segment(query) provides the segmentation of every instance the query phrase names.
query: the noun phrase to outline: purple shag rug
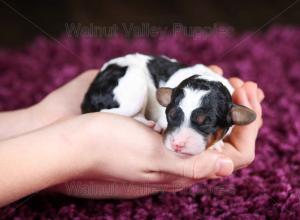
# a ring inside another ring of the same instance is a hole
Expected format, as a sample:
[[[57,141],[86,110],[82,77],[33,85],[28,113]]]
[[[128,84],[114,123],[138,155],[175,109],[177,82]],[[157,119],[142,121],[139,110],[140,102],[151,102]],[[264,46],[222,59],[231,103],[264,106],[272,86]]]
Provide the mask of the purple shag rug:
[[[192,37],[181,34],[173,35],[162,35],[151,39],[139,37],[129,40],[122,36],[117,36],[107,39],[84,37],[75,39],[64,35],[59,39],[61,44],[41,37],[36,39],[29,45],[19,50],[0,49],[0,110],[11,110],[28,106],[42,99],[45,95],[87,69],[100,67],[104,62],[111,58],[133,52],[138,52],[150,54],[164,54],[177,59],[187,64],[201,63],[210,64],[219,64],[225,71],[225,76],[238,76],[245,80],[254,80],[265,91],[266,97],[263,105],[264,119],[264,124],[257,141],[256,159],[251,166],[236,172],[232,176],[221,180],[207,181],[202,182],[187,190],[177,193],[165,193],[133,200],[98,200],[78,199],[60,195],[36,194],[27,200],[22,200],[0,209],[0,217],[16,219],[171,219],[297,219],[300,215],[300,75],[300,27],[274,26],[265,32],[252,35],[252,32],[237,34],[229,30],[216,30],[210,34],[200,33]]]

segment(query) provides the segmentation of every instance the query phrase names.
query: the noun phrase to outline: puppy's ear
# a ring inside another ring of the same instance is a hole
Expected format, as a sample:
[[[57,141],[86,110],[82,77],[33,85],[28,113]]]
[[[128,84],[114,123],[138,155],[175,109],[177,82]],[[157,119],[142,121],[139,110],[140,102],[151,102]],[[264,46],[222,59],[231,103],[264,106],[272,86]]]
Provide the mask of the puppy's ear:
[[[230,110],[229,114],[232,124],[239,125],[245,125],[249,124],[255,120],[256,118],[256,113],[252,110],[251,109],[244,106],[240,105],[233,104]]]
[[[169,104],[171,100],[172,90],[171,88],[164,87],[160,87],[162,88],[157,89],[156,93],[156,97],[158,101],[161,105],[165,107]]]

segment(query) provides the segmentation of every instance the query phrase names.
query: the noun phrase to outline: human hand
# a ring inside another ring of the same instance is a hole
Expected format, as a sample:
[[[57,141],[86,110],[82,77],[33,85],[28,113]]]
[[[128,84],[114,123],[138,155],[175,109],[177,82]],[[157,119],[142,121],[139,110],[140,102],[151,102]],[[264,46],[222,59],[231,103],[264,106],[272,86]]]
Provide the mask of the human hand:
[[[82,101],[85,93],[87,90],[90,84],[96,75],[99,70],[88,70],[66,84],[52,92],[48,95],[41,101],[33,106],[18,110],[5,112],[1,112],[0,117],[0,140],[2,140],[14,137],[39,129],[48,125],[58,120],[62,120],[73,116],[81,114],[80,107]],[[11,126],[7,126],[8,123]]]
[[[84,72],[67,83],[61,87],[55,90],[49,94],[39,103],[35,107],[35,111],[34,111],[40,122],[40,127],[53,123],[55,121],[74,116],[82,114],[80,107],[85,94],[94,78],[95,78],[99,70],[95,69],[91,69]]]
[[[235,126],[231,134],[225,141],[225,146],[222,153],[226,155],[233,160],[236,169],[247,166],[254,160],[255,154],[255,144],[257,136],[259,129],[262,125],[262,111],[260,103],[264,98],[264,94],[262,90],[258,88],[256,83],[252,82],[247,82],[245,83],[240,79],[234,77],[229,79],[235,90],[233,97],[233,101],[237,104],[243,105],[248,107],[252,109],[256,112],[257,116],[256,120],[252,123],[246,126]],[[216,66],[209,67],[216,72],[222,75],[222,70]]]
[[[215,152],[204,152],[203,154],[191,157],[189,156],[180,156],[175,153],[164,148],[161,135],[155,132],[151,129],[131,118],[105,113],[94,113],[87,114],[57,123],[61,128],[56,130],[66,131],[62,136],[66,139],[75,152],[79,152],[76,159],[77,169],[85,172],[71,172],[80,174],[74,177],[76,181],[72,183],[63,184],[55,188],[56,191],[67,193],[69,195],[96,197],[122,197],[131,198],[161,191],[177,191],[189,186],[202,179],[212,178],[230,175],[233,169],[232,162],[220,154]],[[74,170],[74,164],[70,164],[69,170]],[[85,193],[93,191],[92,196]],[[90,184],[90,180],[93,180],[93,185]],[[86,190],[89,186],[90,190]]]
[[[235,91],[232,96],[234,103],[246,106],[255,111],[257,115],[256,120],[250,124],[245,126],[235,126],[232,131],[229,137],[224,141],[225,145],[222,153],[227,156],[231,158],[234,163],[235,169],[238,169],[247,166],[254,160],[255,156],[255,144],[258,132],[263,123],[262,116],[262,112],[261,103],[264,98],[264,94],[261,88],[258,88],[257,84],[251,81],[245,82],[238,78],[232,76],[229,80]],[[222,75],[223,73],[222,69],[217,66],[213,65],[209,67],[217,73]]]
[[[256,84],[249,82],[245,83],[239,79],[235,78],[231,78],[230,81],[236,90],[233,96],[235,103],[245,105],[256,111],[257,115],[256,121],[247,126],[236,126],[229,138],[225,142],[223,153],[228,156],[234,161],[235,169],[237,169],[248,165],[254,160],[255,142],[258,131],[262,123],[260,102],[264,99],[264,95],[261,89],[257,88]],[[96,198],[111,197],[127,198],[141,196],[151,194],[160,191],[176,191],[188,186],[196,182],[189,178],[184,181],[185,184],[181,184],[178,188],[178,183],[170,182],[167,184],[159,184],[158,188],[156,184],[141,184],[137,183],[135,184],[127,182],[126,184],[103,181],[92,182],[84,181],[69,183],[59,187],[59,191],[75,196]],[[210,67],[216,72],[222,74],[222,70],[214,65]],[[102,192],[107,192],[107,188],[112,189],[112,185],[114,190],[110,190],[108,195],[103,194]],[[92,194],[88,194],[87,192],[93,192]],[[93,190],[87,190],[89,189],[95,189]]]
[[[195,156],[179,155],[163,147],[162,136],[134,119],[118,115],[106,113],[92,113],[83,115],[61,122],[61,126],[65,127],[66,134],[63,135],[80,154],[78,158],[87,171],[80,177],[87,179],[100,179],[117,181],[121,179],[126,181],[146,183],[166,182],[170,182],[170,174],[177,181],[179,177],[191,179],[198,179],[209,178],[219,176],[226,176],[230,174],[233,168],[231,161],[218,152],[208,151]],[[225,169],[219,169],[219,160],[225,159]]]
[[[240,80],[235,78],[229,79],[236,89],[233,98],[236,103],[245,105],[255,110],[258,116],[255,122],[247,126],[241,127],[236,126],[226,143],[222,154],[212,150],[193,156],[180,156],[173,152],[167,151],[162,145],[161,136],[132,119],[120,116],[98,113],[79,116],[81,99],[90,83],[98,71],[93,71],[79,77],[52,93],[43,100],[34,111],[26,109],[20,111],[1,114],[3,120],[10,123],[3,123],[14,125],[16,121],[22,122],[22,128],[12,128],[6,136],[6,140],[1,142],[2,160],[6,159],[6,168],[1,171],[7,184],[2,201],[0,199],[0,205],[52,185],[81,180],[88,184],[90,179],[97,179],[91,186],[95,186],[97,190],[105,192],[114,184],[114,189],[110,193],[85,195],[87,188],[75,191],[69,188],[70,195],[84,196],[101,198],[106,197],[133,198],[161,191],[177,191],[192,184],[201,179],[212,178],[230,175],[233,169],[232,161],[234,161],[234,170],[247,165],[254,159],[255,141],[258,130],[262,123],[260,102],[263,98],[263,92],[250,82],[244,83]],[[39,124],[40,128],[34,123],[28,125],[24,119],[28,119],[28,112],[30,112],[30,121],[40,121],[39,115],[44,119]],[[22,165],[17,169],[13,168],[16,160]],[[43,140],[49,140],[43,144],[44,148],[39,147]],[[37,154],[40,160],[32,160]],[[22,171],[25,167],[26,171],[25,178]],[[17,175],[11,175],[12,168]],[[14,179],[14,184],[10,184],[10,179]],[[41,163],[45,159],[49,163]],[[18,189],[18,193],[10,193]],[[7,139],[11,136],[16,138]],[[35,179],[34,183],[30,179]],[[6,184],[0,186],[5,187]],[[63,188],[62,192],[66,192]]]

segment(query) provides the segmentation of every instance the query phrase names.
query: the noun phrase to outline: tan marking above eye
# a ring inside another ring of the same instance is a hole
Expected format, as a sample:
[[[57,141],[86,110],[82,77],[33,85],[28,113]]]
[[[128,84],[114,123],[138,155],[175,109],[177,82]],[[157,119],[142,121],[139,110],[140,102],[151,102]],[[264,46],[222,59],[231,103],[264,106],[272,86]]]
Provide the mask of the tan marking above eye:
[[[210,135],[208,138],[207,146],[206,146],[207,148],[211,146],[217,142],[218,141],[222,139],[225,135],[225,129],[221,128],[220,129],[219,127],[215,133]]]
[[[203,115],[198,115],[196,118],[197,123],[202,124],[204,121],[206,117]]]
[[[176,110],[177,109],[174,108],[170,109],[169,114],[171,117],[175,117],[176,115]]]

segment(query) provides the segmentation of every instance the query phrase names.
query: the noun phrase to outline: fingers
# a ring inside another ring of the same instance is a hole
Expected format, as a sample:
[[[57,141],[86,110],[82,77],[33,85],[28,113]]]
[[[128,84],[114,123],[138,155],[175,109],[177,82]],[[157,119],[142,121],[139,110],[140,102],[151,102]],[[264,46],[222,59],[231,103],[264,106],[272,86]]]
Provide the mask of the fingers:
[[[252,163],[255,158],[255,156],[254,151],[242,152],[241,152],[238,150],[232,145],[228,143],[225,143],[223,148],[222,149],[222,153],[232,160],[234,165],[234,170],[236,170],[247,166]]]
[[[166,152],[162,159],[158,161],[159,171],[165,173],[167,173],[179,176],[196,180],[214,177],[217,176],[226,176],[230,175],[233,171],[233,162],[228,158],[223,156],[217,152],[213,151],[205,151],[200,154],[193,156],[181,156],[172,152]]]
[[[258,99],[259,98],[257,94],[258,94],[258,87],[256,83],[252,82],[246,82],[243,86],[242,88],[244,89],[247,95],[247,99],[248,99],[250,105],[249,107],[251,108],[257,113],[260,118],[261,116],[261,107],[260,103]]]
[[[223,71],[219,66],[215,65],[210,65],[209,68],[213,71],[218,74],[223,75]]]
[[[244,85],[244,81],[239,78],[235,77],[231,77],[229,80],[229,81],[235,90],[236,89],[242,87]],[[210,65],[209,68],[216,73],[221,74],[219,75],[223,75],[223,71],[219,66],[215,65]],[[257,95],[259,102],[263,101],[263,100],[265,96],[263,91],[261,90],[263,89],[258,88],[257,91]]]
[[[262,102],[265,97],[264,92],[263,93],[262,89],[259,88],[257,91],[257,95],[259,102]]]
[[[233,99],[234,103],[238,104],[243,105],[252,109],[256,112],[257,116],[256,120],[250,124],[245,126],[235,126],[232,131],[230,135],[229,139],[233,146],[240,152],[244,159],[251,158],[248,160],[253,160],[255,151],[255,143],[257,136],[261,123],[261,108],[257,94],[257,85],[252,82],[247,82],[241,87],[236,90],[233,95]]]
[[[229,79],[229,81],[234,88],[235,89],[240,88],[244,83],[242,80],[236,77],[233,77]]]
[[[261,107],[260,102],[262,102],[265,96],[262,89],[258,88],[256,83],[250,82],[243,83],[245,82],[237,77],[233,77],[229,79],[229,80],[235,91],[232,98],[234,103],[246,106],[252,109],[256,112],[257,116],[255,121],[249,125],[245,126],[235,126],[229,138],[230,144],[226,144],[223,150],[224,155],[231,158],[236,168],[244,167],[250,164],[254,160],[255,154],[255,142],[257,137],[258,131],[262,124],[262,111]]]
[[[239,78],[235,77],[233,77],[229,79],[229,81],[234,88],[235,89],[242,87],[244,85],[244,81]],[[259,102],[262,102],[265,96],[263,90],[259,88],[257,90],[257,95]]]

